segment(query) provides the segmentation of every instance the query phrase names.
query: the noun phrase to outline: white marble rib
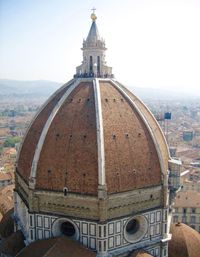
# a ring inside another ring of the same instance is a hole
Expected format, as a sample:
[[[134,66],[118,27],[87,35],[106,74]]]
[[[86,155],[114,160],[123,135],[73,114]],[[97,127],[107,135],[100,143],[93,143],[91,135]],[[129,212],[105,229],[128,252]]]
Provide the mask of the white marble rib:
[[[103,125],[102,112],[101,99],[100,92],[99,81],[97,78],[93,80],[94,93],[95,99],[95,104],[96,118],[97,136],[98,157],[98,184],[102,186],[103,186],[106,184],[105,177],[105,160],[104,141]]]

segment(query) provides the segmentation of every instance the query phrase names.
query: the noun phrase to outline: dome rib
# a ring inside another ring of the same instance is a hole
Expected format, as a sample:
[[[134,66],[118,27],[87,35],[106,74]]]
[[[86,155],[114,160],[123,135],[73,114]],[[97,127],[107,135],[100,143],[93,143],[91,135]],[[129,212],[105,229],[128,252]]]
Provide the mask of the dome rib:
[[[101,98],[99,85],[99,81],[100,80],[96,79],[94,80],[93,81],[94,92],[95,100],[96,118],[97,135],[97,139],[98,155],[98,180],[99,186],[104,186],[106,185],[105,176],[105,154],[104,141],[103,122],[102,113]]]
[[[33,189],[34,189],[36,184],[36,176],[37,166],[40,156],[41,151],[46,137],[47,133],[52,122],[57,113],[62,105],[66,99],[70,94],[80,83],[80,79],[78,79],[74,81],[74,82],[65,93],[61,98],[52,111],[46,122],[39,139],[35,153],[33,159],[31,169],[30,177],[29,182],[29,187]]]

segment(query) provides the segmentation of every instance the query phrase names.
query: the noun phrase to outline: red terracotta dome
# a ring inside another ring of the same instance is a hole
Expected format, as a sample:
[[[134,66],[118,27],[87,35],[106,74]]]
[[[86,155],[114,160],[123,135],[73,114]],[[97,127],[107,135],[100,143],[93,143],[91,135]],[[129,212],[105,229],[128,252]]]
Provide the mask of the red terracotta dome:
[[[8,257],[16,256],[16,254],[22,250],[25,246],[24,242],[24,238],[23,233],[19,230],[18,230],[5,239],[1,240],[0,248],[0,252],[1,256],[10,256]]]
[[[14,221],[12,215],[13,217],[14,210],[13,208],[11,209],[5,213],[1,221],[0,222],[0,237],[1,239],[9,237],[14,231]]]
[[[182,223],[177,223],[179,224],[172,224],[171,227],[172,238],[169,242],[169,257],[178,257],[182,256],[187,257],[198,257],[200,254],[200,237],[199,233],[190,227]]]
[[[95,21],[97,17],[93,11],[91,28],[86,40],[83,40],[83,56],[82,63],[77,68],[73,79],[64,85],[47,100],[31,123],[20,149],[16,167],[14,200],[15,198],[15,211],[14,216],[17,224],[22,230],[26,240],[29,244],[18,256],[29,256],[33,248],[38,250],[37,256],[54,256],[63,246],[62,256],[80,256],[80,254],[72,249],[81,250],[73,241],[67,243],[68,238],[75,240],[92,250],[85,251],[85,255],[81,251],[81,256],[102,256],[130,255],[133,250],[140,249],[142,244],[151,252],[161,249],[161,247],[167,248],[168,236],[163,229],[167,226],[168,192],[168,162],[170,158],[165,138],[157,122],[149,110],[141,101],[114,78],[111,67],[107,65],[105,58],[105,42],[99,35]],[[136,256],[148,256],[148,254],[140,251]],[[67,246],[73,245],[73,249]],[[160,241],[164,241],[161,246]]]
[[[17,172],[24,180],[28,184],[37,189],[61,191],[65,188],[70,192],[97,195],[99,185],[105,185],[107,189],[108,193],[114,193],[127,191],[161,184],[161,174],[167,170],[167,163],[169,158],[168,149],[162,133],[156,121],[145,105],[135,96],[120,84],[114,80],[108,79],[101,79],[83,78],[73,80],[61,87],[44,105],[33,121],[23,142],[17,164]]]

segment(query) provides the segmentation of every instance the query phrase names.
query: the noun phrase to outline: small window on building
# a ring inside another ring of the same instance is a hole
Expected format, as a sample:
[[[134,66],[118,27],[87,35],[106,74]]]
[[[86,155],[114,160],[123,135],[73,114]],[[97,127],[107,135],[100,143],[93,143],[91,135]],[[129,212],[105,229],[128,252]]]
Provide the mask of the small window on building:
[[[165,212],[165,222],[167,220],[168,214],[167,209]]]
[[[30,235],[32,241],[33,239],[33,230],[30,230]]]
[[[106,251],[106,241],[104,241],[104,251]]]
[[[191,223],[195,223],[196,221],[196,217],[195,216],[191,216]]]
[[[103,242],[99,241],[99,251],[103,250],[102,249],[101,244]]]
[[[194,208],[192,208],[192,213],[195,214],[196,213],[196,209]]]
[[[159,254],[159,249],[157,247],[155,250],[155,256],[157,257],[161,256]]]
[[[64,196],[67,196],[68,192],[68,188],[66,187],[64,187],[63,190]]]
[[[165,224],[165,233],[167,233],[167,224]]]
[[[101,237],[101,226],[99,226],[99,237]]]
[[[173,218],[173,222],[176,223],[178,222],[178,216],[174,216]]]
[[[89,65],[90,69],[90,73],[93,73],[93,59],[91,55],[90,57],[90,61]]]
[[[100,56],[98,56],[97,59],[97,71],[99,75],[100,73]]]
[[[183,208],[183,213],[186,214],[187,210],[186,208]]]
[[[30,216],[30,226],[33,226],[33,223],[32,216]]]
[[[104,237],[106,237],[106,226],[104,226]]]

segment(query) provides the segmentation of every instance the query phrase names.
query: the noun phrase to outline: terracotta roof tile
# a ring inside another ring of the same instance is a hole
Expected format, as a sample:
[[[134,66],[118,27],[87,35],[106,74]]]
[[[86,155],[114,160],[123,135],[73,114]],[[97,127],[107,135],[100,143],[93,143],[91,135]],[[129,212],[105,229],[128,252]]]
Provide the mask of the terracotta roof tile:
[[[107,82],[99,80],[102,109],[105,155],[105,173],[108,193],[124,192],[130,190],[157,185],[161,185],[161,166],[156,145],[159,145],[163,153],[162,160],[165,170],[167,170],[168,150],[162,134],[158,125],[149,111],[142,102],[128,91],[124,89],[137,104],[138,111],[130,102],[114,85],[111,81]],[[93,81],[81,82],[71,93],[58,110],[49,127],[42,147],[37,165],[36,182],[36,188],[41,189],[57,191],[63,191],[64,186],[68,188],[69,192],[79,193],[84,194],[97,195],[98,189],[98,162],[96,116],[94,92]],[[30,175],[33,158],[39,138],[51,112],[64,93],[66,89],[63,89],[53,97],[37,116],[28,132],[23,144],[17,166],[17,170],[27,183]],[[144,115],[151,129],[147,128],[147,126],[139,113],[140,111]],[[152,134],[156,137],[156,143],[154,143]]]
[[[7,195],[12,196],[13,196],[13,192],[14,186],[12,183],[12,185],[8,185],[2,188],[0,188],[0,195],[9,196]]]
[[[0,213],[3,215],[11,209],[12,209],[14,204],[13,201],[13,193],[14,185],[8,185],[0,189]]]
[[[40,156],[38,164],[36,186],[38,188],[63,191],[64,186],[68,188],[69,192],[77,192],[97,195],[98,179],[97,145],[96,138],[96,123],[93,86],[92,83],[81,83],[69,96],[58,112],[51,125],[47,134]]]
[[[105,159],[106,181],[109,193],[113,193],[126,191],[138,188],[148,187],[149,186],[161,184],[161,170],[157,152],[154,143],[146,126],[134,108],[123,96],[110,82],[100,82],[101,96],[103,121],[104,133]]]
[[[10,173],[4,173],[0,172],[0,181],[11,180],[12,180],[12,177]]]
[[[11,209],[4,215],[3,216],[2,220],[0,222],[0,236],[1,238],[5,238],[11,235],[14,231],[14,221],[12,217],[14,210],[13,208]]]
[[[16,231],[16,232],[12,234],[1,242],[0,247],[0,253],[2,253],[6,255],[7,256],[16,256],[17,253],[25,247],[23,234],[22,233],[21,231]]]
[[[148,122],[148,124],[153,132],[155,137],[156,137],[156,141],[157,141],[162,152],[162,155],[164,167],[164,171],[166,171],[168,168],[168,161],[170,158],[168,146],[166,143],[166,140],[164,135],[158,123],[152,114],[144,103],[135,95],[125,87],[121,85],[126,93],[127,93],[137,106],[142,114]]]
[[[175,203],[174,201],[174,206],[175,208],[182,207],[200,208],[200,193],[195,191],[179,191],[176,196]]]

